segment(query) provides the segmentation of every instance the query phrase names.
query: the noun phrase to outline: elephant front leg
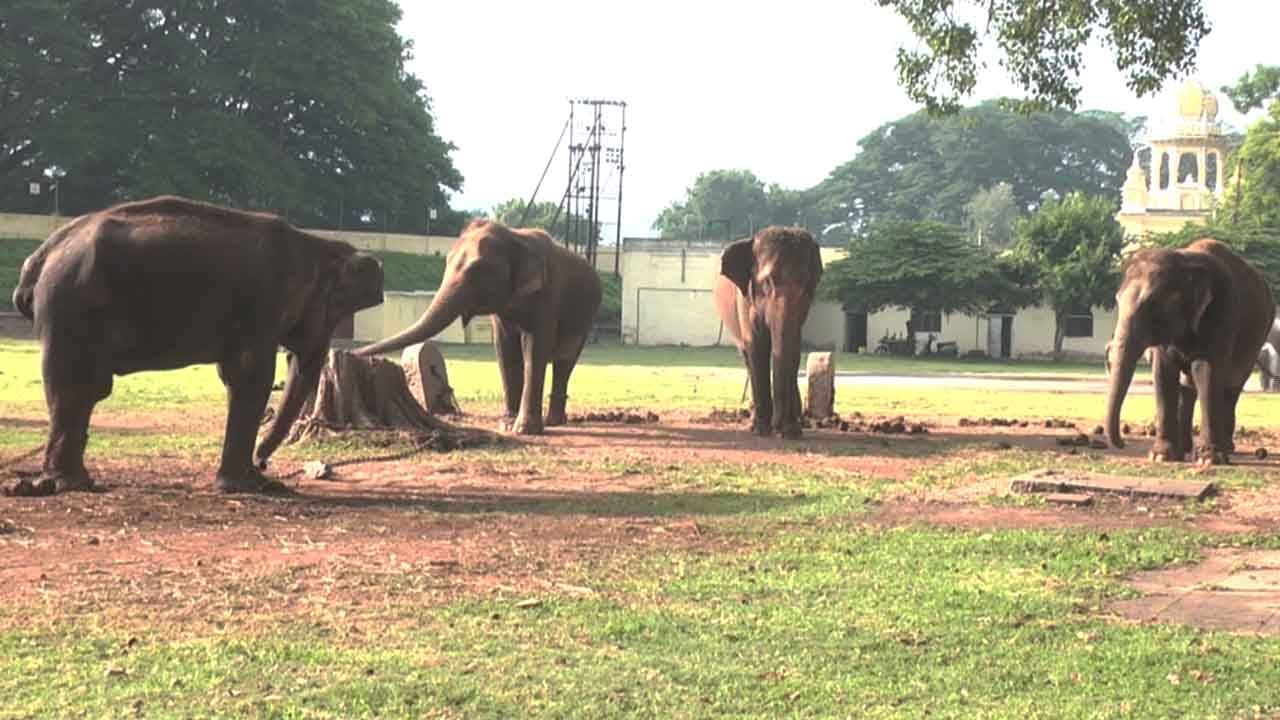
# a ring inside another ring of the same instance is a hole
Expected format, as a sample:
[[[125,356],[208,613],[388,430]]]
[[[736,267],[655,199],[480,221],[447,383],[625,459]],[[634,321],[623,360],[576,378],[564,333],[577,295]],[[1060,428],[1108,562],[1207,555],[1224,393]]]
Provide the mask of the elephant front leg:
[[[499,422],[499,432],[505,432],[514,429],[523,398],[525,364],[523,354],[521,332],[514,325],[504,322],[497,315],[493,316],[495,353],[500,371],[504,398],[504,417]]]
[[[771,421],[774,414],[774,408],[770,377],[770,351],[767,339],[757,336],[744,353],[747,360],[749,378],[753,403],[752,408],[752,433],[764,437],[769,437],[772,433]]]
[[[254,444],[264,410],[268,401],[274,376],[275,351],[274,344],[270,350],[245,351],[218,364],[218,371],[228,393],[228,411],[221,459],[215,480],[215,488],[223,492],[259,492],[284,489],[283,484],[268,481],[252,463]]]
[[[1189,445],[1181,444],[1180,413],[1181,393],[1180,372],[1161,350],[1157,349],[1152,353],[1152,372],[1156,406],[1156,438],[1150,453],[1150,459],[1157,462],[1179,462],[1185,460],[1185,452]]]
[[[1214,364],[1206,360],[1197,360],[1192,363],[1192,376],[1196,386],[1200,410],[1200,423],[1201,431],[1196,449],[1196,464],[1201,465],[1228,464],[1230,460],[1228,447],[1223,436],[1226,425],[1224,416],[1226,405],[1225,389],[1221,380],[1221,373]]]
[[[512,428],[513,432],[524,435],[541,435],[544,431],[542,405],[545,377],[550,348],[550,334],[543,332],[527,332],[522,334],[522,348],[524,364],[523,386],[519,410]]]
[[[772,431],[782,437],[788,439],[797,439],[801,436],[798,379],[798,353],[785,353],[772,356],[773,374],[773,389],[774,403],[772,421]]]

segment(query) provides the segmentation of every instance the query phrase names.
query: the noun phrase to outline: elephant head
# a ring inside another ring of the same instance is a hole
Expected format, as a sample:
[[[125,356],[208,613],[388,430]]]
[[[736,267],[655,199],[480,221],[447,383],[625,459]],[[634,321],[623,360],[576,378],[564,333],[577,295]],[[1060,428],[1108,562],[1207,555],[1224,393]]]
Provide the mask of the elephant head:
[[[444,275],[439,289],[431,304],[418,321],[395,336],[358,349],[355,354],[365,356],[394,351],[435,336],[460,317],[465,324],[475,315],[519,313],[545,285],[547,273],[547,253],[552,241],[544,231],[533,229],[511,229],[500,223],[476,219],[468,225],[448,253]]]
[[[299,414],[303,403],[316,386],[325,362],[332,334],[338,323],[355,312],[383,302],[384,276],[381,262],[373,256],[362,252],[352,252],[348,250],[320,262],[318,277],[311,293],[304,301],[299,322],[284,340],[285,346],[293,352],[289,362],[285,388],[278,412],[255,452],[255,459],[259,465],[264,464],[285,437]]]
[[[774,431],[793,436],[799,434],[800,407],[797,380],[800,356],[801,332],[823,270],[819,249],[811,234],[801,228],[770,226],[749,239],[738,241],[726,247],[721,256],[721,273],[737,287],[748,306],[750,324],[767,328],[771,371],[772,425]]]
[[[1128,262],[1117,295],[1117,324],[1107,351],[1111,372],[1106,414],[1106,433],[1113,448],[1125,447],[1120,432],[1120,413],[1138,361],[1151,346],[1168,345],[1189,348],[1203,324],[1220,282],[1218,275],[1222,272],[1207,255],[1159,248],[1148,248],[1136,252]]]

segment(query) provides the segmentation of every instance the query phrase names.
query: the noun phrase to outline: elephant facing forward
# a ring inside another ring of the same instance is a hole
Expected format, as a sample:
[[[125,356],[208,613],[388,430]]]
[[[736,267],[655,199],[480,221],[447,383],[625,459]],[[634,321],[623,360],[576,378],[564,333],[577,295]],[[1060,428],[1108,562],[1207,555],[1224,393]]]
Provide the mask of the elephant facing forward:
[[[723,249],[720,272],[712,293],[718,314],[741,353],[749,375],[753,399],[752,420],[753,432],[764,437],[774,433],[792,439],[800,437],[801,408],[798,381],[802,329],[823,270],[819,249],[811,234],[801,228],[769,226],[751,238],[735,242]]]
[[[476,220],[469,224],[449,251],[441,285],[429,308],[415,324],[392,337],[356,350],[355,355],[369,355],[390,352],[433,337],[460,317],[466,324],[474,315],[490,314],[494,328],[494,343],[504,391],[506,414],[501,427],[522,434],[541,434],[544,427],[565,424],[568,381],[590,332],[603,295],[598,273],[584,258],[556,245],[547,233],[538,229],[513,229],[489,220]],[[547,362],[552,363],[553,375],[549,406],[545,421],[541,410]]]
[[[1250,377],[1274,316],[1274,301],[1262,275],[1219,242],[1208,238],[1195,241],[1183,249],[1147,248],[1138,251],[1128,260],[1117,296],[1118,318],[1110,349],[1112,368],[1106,413],[1106,431],[1113,447],[1125,446],[1120,434],[1120,412],[1139,357],[1150,347],[1156,402],[1157,438],[1150,454],[1154,460],[1183,460],[1192,449],[1192,415],[1195,402],[1200,403],[1200,441],[1195,453],[1197,463],[1212,464],[1229,462],[1235,423],[1235,408],[1245,383]],[[1190,387],[1179,380],[1185,375]]]
[[[273,215],[237,211],[175,197],[158,197],[150,200],[123,204],[80,217],[54,232],[25,262],[13,297],[16,308],[33,321],[42,349],[42,368],[50,425],[39,492],[91,489],[93,483],[83,463],[90,416],[96,404],[111,393],[114,375],[214,362],[228,393],[228,414],[216,485],[223,491],[259,491],[269,486],[252,462],[255,438],[272,387],[279,345],[294,353],[280,410],[256,450],[257,463],[264,463],[283,440],[322,371],[334,327],[355,311],[382,303],[383,275],[380,261],[343,243],[306,234]]]

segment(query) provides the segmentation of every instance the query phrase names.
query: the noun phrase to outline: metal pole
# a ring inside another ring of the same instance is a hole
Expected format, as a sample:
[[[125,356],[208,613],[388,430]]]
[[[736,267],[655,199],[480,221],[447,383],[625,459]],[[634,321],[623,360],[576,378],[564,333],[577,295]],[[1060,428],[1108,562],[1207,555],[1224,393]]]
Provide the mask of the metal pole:
[[[621,235],[623,175],[625,170],[624,155],[626,126],[625,115],[626,106],[624,102],[621,112],[621,122],[618,155],[618,167],[617,223],[615,229],[615,250],[614,277],[620,277],[620,257],[622,252]]]

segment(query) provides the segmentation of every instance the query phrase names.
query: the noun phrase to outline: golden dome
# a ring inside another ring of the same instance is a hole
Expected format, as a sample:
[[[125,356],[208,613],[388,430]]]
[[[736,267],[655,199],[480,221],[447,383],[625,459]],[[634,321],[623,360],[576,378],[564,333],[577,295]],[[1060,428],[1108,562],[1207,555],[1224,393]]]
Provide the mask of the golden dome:
[[[1218,102],[1212,93],[1196,80],[1188,79],[1184,83],[1178,93],[1178,112],[1181,117],[1189,119],[1205,119],[1211,121],[1215,119],[1218,112]]]

